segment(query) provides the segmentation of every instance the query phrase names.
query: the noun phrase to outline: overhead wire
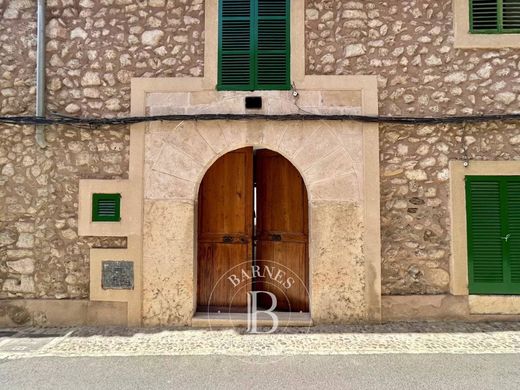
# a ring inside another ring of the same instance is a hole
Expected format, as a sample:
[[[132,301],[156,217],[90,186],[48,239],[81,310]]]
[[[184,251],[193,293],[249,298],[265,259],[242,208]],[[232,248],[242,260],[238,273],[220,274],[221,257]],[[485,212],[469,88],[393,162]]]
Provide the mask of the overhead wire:
[[[224,120],[235,121],[239,120],[302,121],[318,121],[322,120],[337,121],[354,121],[370,123],[379,123],[413,125],[459,124],[470,123],[479,123],[497,121],[511,121],[520,120],[520,113],[453,116],[425,117],[403,116],[369,115],[348,114],[334,115],[314,114],[303,112],[298,114],[269,115],[265,114],[180,114],[100,118],[74,117],[55,113],[47,117],[31,116],[0,116],[0,123],[14,125],[86,125],[90,129],[108,125],[127,125],[157,121],[201,121]]]

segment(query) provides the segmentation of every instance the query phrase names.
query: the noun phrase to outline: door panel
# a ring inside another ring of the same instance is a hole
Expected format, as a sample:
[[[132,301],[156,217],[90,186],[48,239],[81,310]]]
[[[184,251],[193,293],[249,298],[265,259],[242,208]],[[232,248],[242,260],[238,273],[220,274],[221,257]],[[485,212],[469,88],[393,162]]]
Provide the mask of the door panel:
[[[226,279],[229,271],[237,270],[236,274],[240,274],[240,269],[249,270],[252,262],[253,188],[253,148],[244,148],[229,153],[223,156],[214,163],[207,172],[202,181],[199,192],[198,219],[198,256],[197,279],[198,311],[217,310],[226,311],[231,305],[232,311],[239,311],[247,306],[247,292],[251,290],[251,281],[246,281],[236,287]]]
[[[236,287],[226,279],[230,270],[235,274],[240,275],[240,271],[237,266],[249,257],[248,251],[250,245],[238,244],[228,244],[212,242],[199,242],[198,251],[200,272],[198,274],[198,305],[200,311],[218,311],[225,312],[230,307],[235,311],[245,308],[247,305],[247,292],[251,290],[251,281],[246,281]]]
[[[307,192],[302,177],[296,169],[289,161],[279,154],[268,150],[257,150],[255,157],[255,176],[257,192],[257,232],[256,265],[259,265],[261,270],[272,265],[288,273],[281,279],[286,283],[279,283],[269,277],[259,277],[255,279],[255,290],[269,291],[277,297],[278,303],[277,310],[292,311],[308,311],[308,258]],[[293,277],[294,283],[288,283],[288,277]],[[270,302],[260,301],[266,306],[270,307]]]
[[[501,294],[505,295],[520,294],[520,176],[466,176],[467,237],[468,245],[469,293],[474,294]]]

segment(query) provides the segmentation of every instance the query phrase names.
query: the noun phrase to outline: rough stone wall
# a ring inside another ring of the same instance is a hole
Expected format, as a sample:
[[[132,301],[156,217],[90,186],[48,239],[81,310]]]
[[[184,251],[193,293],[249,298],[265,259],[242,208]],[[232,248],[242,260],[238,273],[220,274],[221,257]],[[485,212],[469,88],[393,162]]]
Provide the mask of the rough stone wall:
[[[388,115],[413,115],[422,116],[463,115],[520,111],[520,49],[482,50],[454,49],[452,0],[402,0],[374,1],[306,0],[306,69],[308,74],[365,74],[378,76],[380,113]],[[463,144],[468,144],[468,158],[483,160],[507,160],[520,158],[520,123],[492,123],[468,126],[463,140],[462,126],[380,126],[381,171],[382,279],[384,294],[436,294],[448,292],[450,247],[449,182],[448,161],[463,158]]]
[[[495,122],[486,124],[459,126],[383,126],[381,133],[381,198],[383,294],[436,294],[448,292],[450,245],[449,182],[448,160],[462,160],[466,156],[470,160],[520,160],[520,122]]]
[[[47,98],[49,111],[86,116],[124,115],[130,111],[130,81],[132,77],[162,77],[203,76],[203,58],[204,0],[47,0]],[[36,2],[32,0],[0,0],[0,114],[34,113],[35,79],[36,21]]]
[[[203,76],[203,43],[204,13],[203,0],[50,0],[48,4],[47,49],[48,61],[49,109],[70,114],[95,116],[128,114],[130,105],[130,81],[132,77],[162,77]]]
[[[308,74],[353,74],[378,75],[379,86],[380,113],[396,115],[440,115],[471,114],[491,112],[508,112],[520,109],[520,49],[486,50],[463,50],[454,48],[452,0],[396,0],[380,1],[306,0],[306,69]]]
[[[16,1],[0,0],[0,115],[17,115],[34,111],[35,79],[35,33],[36,28],[34,2],[29,0],[25,1]]]
[[[0,298],[24,297],[63,298],[88,298],[90,247],[120,247],[126,245],[126,240],[119,238],[78,238],[76,227],[79,178],[104,179],[127,178],[128,168],[129,129],[121,126],[90,131],[86,129],[57,127],[47,130],[48,149],[42,151],[34,144],[34,128],[1,125],[0,130]],[[128,115],[130,105],[130,81],[132,77],[162,77],[203,76],[203,41],[204,13],[203,0],[47,0],[47,111],[70,115],[94,117]],[[0,115],[29,115],[34,113],[35,97],[36,6],[35,0],[0,0]]]
[[[89,247],[126,247],[126,238],[107,238],[77,237],[78,189],[80,178],[126,178],[128,168],[129,134],[126,129],[102,129],[96,130],[56,127],[47,129],[48,149],[42,150],[34,143],[34,126],[12,127],[2,126],[0,130],[0,298],[24,297],[29,298],[88,298],[89,276]]]

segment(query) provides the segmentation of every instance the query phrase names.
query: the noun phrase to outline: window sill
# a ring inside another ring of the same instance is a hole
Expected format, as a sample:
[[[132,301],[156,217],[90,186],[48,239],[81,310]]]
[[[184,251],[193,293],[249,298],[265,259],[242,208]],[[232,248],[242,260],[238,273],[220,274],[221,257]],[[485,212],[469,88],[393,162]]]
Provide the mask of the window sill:
[[[511,48],[520,48],[520,34],[476,34],[468,32],[458,34],[456,30],[455,35],[455,42],[454,44],[455,48],[476,49],[488,49]]]

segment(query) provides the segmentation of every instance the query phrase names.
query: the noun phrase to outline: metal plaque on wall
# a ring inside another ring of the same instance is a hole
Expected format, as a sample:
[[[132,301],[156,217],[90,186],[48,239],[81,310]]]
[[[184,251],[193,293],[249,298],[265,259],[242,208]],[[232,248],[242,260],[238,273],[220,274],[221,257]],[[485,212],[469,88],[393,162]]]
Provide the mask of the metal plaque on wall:
[[[102,261],[102,289],[125,289],[132,290],[134,287],[134,275],[133,262],[129,261]]]

